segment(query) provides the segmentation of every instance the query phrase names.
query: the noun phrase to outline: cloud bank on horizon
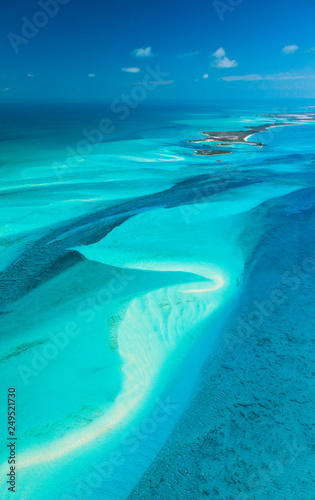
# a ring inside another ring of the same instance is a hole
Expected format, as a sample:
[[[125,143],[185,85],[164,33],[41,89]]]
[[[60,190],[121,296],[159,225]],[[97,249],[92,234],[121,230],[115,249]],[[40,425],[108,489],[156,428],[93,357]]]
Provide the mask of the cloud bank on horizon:
[[[263,75],[262,75],[258,74],[247,74],[249,75],[233,76],[225,76],[218,79],[230,82],[233,81],[256,81],[277,80],[287,80],[310,79],[314,79],[315,75],[308,75],[286,74]]]

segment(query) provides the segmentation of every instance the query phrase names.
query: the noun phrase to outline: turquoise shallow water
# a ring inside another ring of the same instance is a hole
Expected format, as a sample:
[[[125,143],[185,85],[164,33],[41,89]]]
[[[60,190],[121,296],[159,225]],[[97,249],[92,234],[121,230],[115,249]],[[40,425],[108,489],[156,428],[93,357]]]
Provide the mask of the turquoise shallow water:
[[[18,398],[18,498],[37,500],[62,498],[125,499],[158,452],[187,406],[203,363],[214,350],[222,332],[222,321],[243,291],[244,276],[256,257],[256,251],[274,222],[274,216],[263,208],[269,203],[279,203],[285,212],[287,197],[314,188],[314,124],[291,121],[291,127],[279,127],[256,135],[251,139],[266,144],[262,149],[245,143],[229,145],[234,154],[220,157],[196,156],[194,151],[208,146],[187,142],[201,138],[201,132],[215,130],[240,130],[244,127],[277,121],[277,117],[261,117],[262,113],[303,112],[306,108],[291,102],[266,104],[231,104],[223,106],[157,106],[134,110],[127,121],[114,120],[115,131],[100,138],[97,125],[109,112],[106,107],[45,106],[40,109],[23,106],[2,110],[1,121],[10,116],[1,132],[2,155],[1,218],[1,323],[2,337],[1,378],[5,386],[16,387]],[[1,456],[2,472],[7,470],[5,446]]]

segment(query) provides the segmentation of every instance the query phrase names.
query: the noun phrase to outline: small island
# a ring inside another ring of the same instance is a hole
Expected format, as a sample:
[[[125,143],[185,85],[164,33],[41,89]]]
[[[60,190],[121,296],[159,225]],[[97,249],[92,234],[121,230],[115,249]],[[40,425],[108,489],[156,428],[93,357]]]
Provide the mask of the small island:
[[[201,132],[208,138],[191,141],[188,142],[193,143],[207,143],[209,142],[216,143],[220,146],[226,146],[238,143],[243,143],[262,148],[265,144],[261,142],[251,141],[248,140],[252,135],[267,131],[272,128],[276,127],[293,125],[297,123],[280,122],[260,125],[256,126],[248,126],[243,129],[245,130],[237,131],[225,131]],[[232,153],[232,151],[224,150],[195,150],[193,154],[212,156]],[[304,116],[303,115],[299,115],[300,119]],[[297,115],[293,115],[296,119]]]
[[[232,151],[224,150],[196,150],[193,152],[197,155],[203,155],[212,156],[228,154],[232,154]],[[193,142],[195,141],[191,141],[189,142]],[[219,161],[218,159],[217,161]]]
[[[225,145],[235,143],[248,143],[255,146],[263,147],[264,143],[252,141],[247,140],[253,135],[258,133],[263,132],[275,127],[291,125],[290,123],[282,122],[284,123],[266,124],[257,126],[245,127],[245,129],[240,131],[225,131],[203,132],[201,133],[209,137],[206,139],[201,139],[188,142],[194,143],[198,143],[211,142],[222,143],[219,145]],[[219,154],[216,151],[215,154]]]

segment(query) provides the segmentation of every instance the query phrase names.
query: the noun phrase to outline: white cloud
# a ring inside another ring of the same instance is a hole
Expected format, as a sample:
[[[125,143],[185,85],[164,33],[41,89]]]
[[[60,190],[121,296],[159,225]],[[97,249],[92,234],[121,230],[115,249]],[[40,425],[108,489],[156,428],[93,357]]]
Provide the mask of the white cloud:
[[[36,75],[32,74],[29,73],[27,76],[32,78],[33,77]]]
[[[307,53],[314,53],[315,51],[315,47],[312,47],[306,50],[304,51]]]
[[[131,56],[132,55],[136,57],[154,57],[155,55],[152,51],[152,47],[148,46],[149,47],[136,49],[131,52]]]
[[[232,68],[237,66],[237,64],[236,60],[230,60],[226,55],[225,51],[222,47],[216,50],[212,55],[215,59],[212,64],[214,66],[218,68]]]
[[[209,78],[208,77],[208,74],[204,74],[203,77],[205,79]]]
[[[237,66],[237,64],[236,60],[231,60],[227,57],[222,57],[224,58],[219,59],[214,62],[214,65],[218,68],[232,68]]]
[[[130,68],[121,68],[121,70],[127,72],[132,73],[136,73],[140,72],[140,68],[132,67]]]
[[[155,83],[158,85],[168,85],[174,83],[174,81],[172,80],[169,80],[165,81],[149,81],[148,83],[152,84]]]
[[[192,51],[182,54],[179,55],[178,58],[191,58],[196,56],[199,55],[200,52],[198,51]]]
[[[287,80],[310,79],[314,79],[315,75],[307,75],[285,74],[263,75],[257,74],[248,74],[250,75],[235,76],[231,76],[221,77],[220,80],[229,81],[227,82],[236,81],[258,81],[279,80]]]
[[[90,73],[89,72],[88,77],[94,78],[96,75],[97,74]]]
[[[222,48],[216,49],[218,50],[214,52],[213,55],[216,58],[221,58],[225,56],[226,54],[225,50],[221,47]]]
[[[250,74],[252,75],[234,76],[230,76],[222,77],[219,79],[226,81],[252,81],[261,80],[265,79],[260,75],[258,74]]]
[[[288,45],[284,47],[283,46],[282,53],[283,53],[287,55],[290,54],[294,53],[300,48],[296,45]]]
[[[149,82],[149,84],[162,85],[168,85],[174,83],[174,81],[172,80],[164,80],[160,81],[156,81],[138,82],[133,85],[147,85]]]

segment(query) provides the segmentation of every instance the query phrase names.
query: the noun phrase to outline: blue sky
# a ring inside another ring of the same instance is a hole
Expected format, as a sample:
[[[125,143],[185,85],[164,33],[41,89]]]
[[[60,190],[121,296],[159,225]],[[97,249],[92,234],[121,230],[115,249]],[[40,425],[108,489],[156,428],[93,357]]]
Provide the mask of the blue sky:
[[[201,0],[197,2],[173,0],[136,0],[132,1],[122,0],[2,0],[0,10],[1,43],[0,48],[2,64],[0,79],[0,100],[102,100],[113,99],[146,81],[159,82],[150,93],[152,99],[209,99],[301,97],[315,97],[315,2],[311,0]],[[156,76],[157,65],[160,69],[160,76]]]

